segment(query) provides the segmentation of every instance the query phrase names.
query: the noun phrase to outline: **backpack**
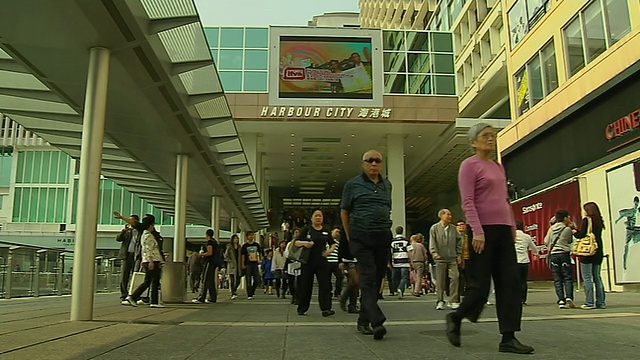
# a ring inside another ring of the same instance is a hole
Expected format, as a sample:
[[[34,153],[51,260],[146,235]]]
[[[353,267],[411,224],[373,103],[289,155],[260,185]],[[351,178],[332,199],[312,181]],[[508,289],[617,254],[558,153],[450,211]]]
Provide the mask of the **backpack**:
[[[576,240],[573,245],[572,249],[572,253],[577,256],[586,257],[592,256],[596,254],[598,246],[595,236],[592,231],[592,219],[589,217],[587,217],[588,224],[588,228],[585,237]]]

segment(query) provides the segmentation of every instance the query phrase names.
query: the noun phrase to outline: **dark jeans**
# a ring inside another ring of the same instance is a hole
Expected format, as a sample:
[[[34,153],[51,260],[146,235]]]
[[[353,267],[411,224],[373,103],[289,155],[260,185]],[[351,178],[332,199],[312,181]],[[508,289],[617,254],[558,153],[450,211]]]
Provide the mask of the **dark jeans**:
[[[522,312],[522,304],[520,300],[520,292],[518,284],[518,277],[516,256],[511,227],[506,225],[487,225],[482,227],[485,233],[485,246],[483,251],[480,255],[471,249],[470,259],[467,264],[468,281],[466,294],[458,310],[454,311],[454,317],[459,319],[466,318],[473,322],[477,322],[487,302],[491,284],[492,276],[495,285],[496,307],[500,333],[520,331]],[[473,239],[470,233],[468,239]]]
[[[192,272],[190,273],[190,277],[192,292],[194,293],[198,291],[200,282],[201,280],[201,275],[202,275],[200,271],[196,271],[198,272]]]
[[[202,279],[202,288],[198,300],[204,302],[207,296],[207,291],[209,294],[209,300],[213,302],[217,302],[217,295],[216,284],[217,280],[215,277],[215,273],[216,267],[210,263],[206,263],[204,267]]]
[[[245,281],[246,281],[247,295],[248,297],[252,297],[255,295],[255,291],[260,282],[260,278],[261,278],[260,274],[259,265],[256,263],[246,263],[245,276],[246,276]]]
[[[230,274],[229,277],[230,287],[232,295],[237,295],[237,290],[239,286],[241,278],[238,274]]]
[[[520,285],[520,289],[521,299],[522,303],[526,303],[527,299],[528,291],[528,281],[529,263],[519,263],[518,266],[518,272]]]
[[[359,313],[358,324],[376,326],[382,325],[387,319],[378,304],[378,296],[380,285],[385,275],[390,255],[390,244],[392,239],[392,235],[390,231],[375,231],[377,232],[357,233],[352,234],[351,239],[349,243],[352,255],[358,259],[358,264],[360,279],[361,303],[361,308]]]
[[[343,299],[348,299],[348,307],[350,311],[356,308],[359,292],[359,281],[358,268],[357,263],[345,263],[345,267],[348,273],[347,278],[347,285],[342,294]]]
[[[120,286],[121,296],[121,300],[123,300],[127,297],[129,292],[128,289],[128,283],[129,283],[135,262],[133,253],[127,253],[126,258],[122,260],[122,274]]]
[[[558,301],[563,301],[574,298],[573,281],[573,272],[571,263],[570,252],[563,252],[565,253],[553,254],[550,255],[550,264],[553,275],[555,289]]]
[[[134,301],[139,300],[143,292],[150,288],[151,290],[150,298],[151,304],[158,304],[159,297],[160,273],[161,273],[160,266],[160,262],[154,262],[154,268],[151,270],[149,270],[148,263],[143,263],[142,266],[145,272],[145,277],[143,283],[138,286],[131,295]]]
[[[327,263],[329,264],[330,272],[336,279],[334,293],[333,291],[334,296],[338,296],[341,294],[343,285],[343,278],[344,278],[343,274],[340,270],[339,267],[339,263],[335,262],[337,263]]]
[[[324,258],[310,260],[310,262],[306,264],[302,264],[302,272],[299,281],[299,296],[298,313],[303,313],[309,310],[312,295],[314,274],[318,282],[318,300],[321,311],[330,310],[332,306],[331,297],[331,275],[328,262]]]
[[[276,270],[275,273],[276,277],[275,282],[276,293],[279,298],[280,295],[282,290],[282,294],[283,296],[286,294],[288,282],[287,276],[284,272],[284,270]]]
[[[409,273],[410,267],[394,267],[392,271],[392,286],[390,290],[391,292],[399,291],[403,293],[406,288],[409,281]]]
[[[298,277],[295,276],[290,274],[286,274],[288,284],[289,292],[290,293],[292,298],[291,301],[292,303],[296,301],[298,293],[297,294],[298,284]]]

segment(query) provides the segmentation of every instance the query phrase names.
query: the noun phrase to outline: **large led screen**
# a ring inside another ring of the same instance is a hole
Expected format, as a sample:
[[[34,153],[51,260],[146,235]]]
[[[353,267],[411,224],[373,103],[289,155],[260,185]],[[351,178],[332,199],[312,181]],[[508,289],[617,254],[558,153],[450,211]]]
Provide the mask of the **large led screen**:
[[[271,28],[270,103],[320,105],[339,104],[349,106],[380,106],[382,98],[380,85],[382,81],[381,31],[351,29],[295,28]]]

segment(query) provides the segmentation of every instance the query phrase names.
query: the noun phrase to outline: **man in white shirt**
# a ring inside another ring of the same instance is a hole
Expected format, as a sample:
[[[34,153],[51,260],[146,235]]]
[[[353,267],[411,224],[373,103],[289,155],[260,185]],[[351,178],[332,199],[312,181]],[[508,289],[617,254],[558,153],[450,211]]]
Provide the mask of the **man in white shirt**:
[[[520,220],[516,220],[516,233],[515,246],[516,254],[519,270],[519,277],[520,283],[522,304],[526,304],[528,289],[528,273],[530,261],[529,254],[530,249],[536,256],[540,255],[538,249],[532,237],[525,233],[524,232],[524,223]]]

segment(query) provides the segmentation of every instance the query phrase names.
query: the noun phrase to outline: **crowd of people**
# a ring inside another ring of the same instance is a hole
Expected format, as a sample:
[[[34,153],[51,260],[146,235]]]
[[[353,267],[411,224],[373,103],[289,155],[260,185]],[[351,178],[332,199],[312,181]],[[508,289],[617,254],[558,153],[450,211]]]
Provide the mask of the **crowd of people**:
[[[383,155],[373,150],[366,152],[362,159],[362,173],[345,183],[339,213],[342,226],[327,227],[327,218],[321,209],[314,210],[308,217],[298,211],[282,223],[282,240],[277,232],[258,239],[253,231],[246,231],[246,242],[241,244],[237,235],[232,235],[230,244],[224,249],[213,236],[213,229],[206,232],[207,243],[199,252],[195,252],[187,259],[192,292],[200,294],[193,303],[217,302],[218,270],[224,269],[232,300],[237,299],[240,280],[244,277],[247,300],[252,300],[260,287],[267,296],[287,298],[297,307],[297,315],[304,316],[309,311],[315,280],[318,285],[318,304],[323,317],[335,315],[332,299],[337,299],[341,310],[358,315],[356,322],[358,332],[380,341],[388,332],[384,326],[386,318],[377,301],[383,298],[385,276],[390,294],[403,299],[407,291],[418,298],[434,291],[436,310],[452,309],[446,315],[446,336],[453,346],[461,347],[461,326],[463,318],[478,322],[493,286],[495,294],[499,329],[502,336],[498,351],[525,354],[532,353],[535,349],[520,342],[514,335],[520,330],[523,306],[527,303],[527,279],[531,253],[539,257],[539,247],[524,231],[524,223],[515,220],[508,198],[504,168],[489,156],[495,148],[495,130],[488,124],[479,123],[469,128],[468,139],[476,153],[461,163],[458,179],[465,221],[452,222],[453,216],[449,208],[438,211],[439,221],[430,228],[428,238],[418,232],[406,239],[403,227],[399,226],[391,234],[391,183],[380,175]],[[606,308],[604,289],[599,273],[603,257],[601,236],[604,222],[597,204],[589,202],[584,205],[584,217],[579,227],[574,224],[568,211],[559,208],[544,240],[549,251],[548,262],[553,274],[558,307],[575,308],[571,260],[575,239],[593,239],[592,253],[578,253],[585,287],[585,301],[581,308],[587,310]],[[155,230],[153,216],[147,214],[140,223],[136,215],[128,218],[115,214],[129,225],[117,238],[122,244],[123,273],[121,291],[123,304],[136,306],[146,288],[151,288],[150,307],[161,307],[158,298],[160,266],[163,261],[162,238]],[[144,269],[144,282],[134,289],[127,288],[132,269]]]

